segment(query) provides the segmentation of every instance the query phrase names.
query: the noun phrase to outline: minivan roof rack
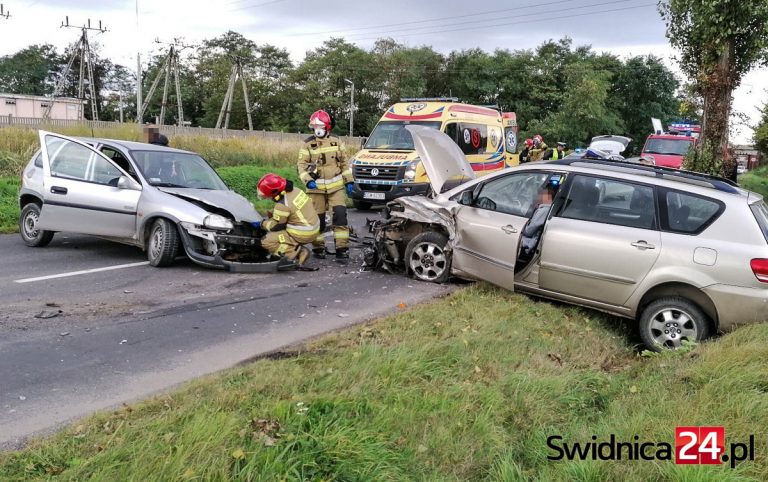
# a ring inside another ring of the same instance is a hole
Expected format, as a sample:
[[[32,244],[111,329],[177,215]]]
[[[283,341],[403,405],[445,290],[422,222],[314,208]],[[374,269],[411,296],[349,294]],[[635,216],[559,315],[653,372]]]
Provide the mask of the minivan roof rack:
[[[411,98],[401,98],[399,102],[455,102],[457,103],[461,101],[456,97],[426,97],[422,98],[416,97]]]
[[[640,171],[644,175],[652,174],[658,178],[699,185],[703,185],[721,191],[735,194],[739,193],[738,185],[732,181],[721,177],[694,172],[659,166],[651,166],[619,161],[586,159],[580,158],[574,159],[566,159],[558,161],[552,161],[551,164],[568,165],[574,164],[587,165],[597,165],[614,168],[621,167],[624,172]]]

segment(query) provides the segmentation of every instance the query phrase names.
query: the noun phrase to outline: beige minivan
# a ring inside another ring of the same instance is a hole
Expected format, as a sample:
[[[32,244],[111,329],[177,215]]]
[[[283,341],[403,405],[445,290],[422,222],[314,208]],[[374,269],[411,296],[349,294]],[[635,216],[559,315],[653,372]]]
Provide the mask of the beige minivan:
[[[418,152],[432,182],[433,196],[400,198],[388,203],[384,220],[372,223],[373,249],[366,253],[367,264],[392,270],[400,269],[423,281],[444,282],[451,276],[487,281],[505,288],[584,306],[637,320],[642,341],[651,349],[679,348],[684,340],[699,341],[718,331],[768,319],[768,209],[761,196],[720,178],[666,168],[600,160],[575,159],[522,165],[477,179],[453,141],[439,131],[409,125]],[[441,192],[444,185],[464,182],[447,192]]]

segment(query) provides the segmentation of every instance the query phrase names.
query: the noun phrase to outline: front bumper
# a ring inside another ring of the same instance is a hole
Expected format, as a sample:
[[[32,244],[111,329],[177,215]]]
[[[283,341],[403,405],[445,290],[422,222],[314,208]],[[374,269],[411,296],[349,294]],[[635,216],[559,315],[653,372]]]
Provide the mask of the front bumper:
[[[727,331],[741,325],[759,322],[768,321],[768,289],[762,288],[753,288],[716,284],[702,289],[714,302],[718,315],[719,323],[717,328],[721,331]]]
[[[272,273],[283,270],[293,269],[295,265],[291,262],[287,262],[283,259],[276,261],[265,261],[242,262],[225,259],[220,255],[207,255],[193,250],[194,243],[192,236],[181,224],[178,228],[185,252],[190,259],[197,264],[210,268],[221,269],[236,273]],[[217,246],[226,245],[236,246],[256,250],[261,249],[259,238],[249,236],[222,234],[215,234],[214,238]]]
[[[368,202],[378,204],[382,204],[403,196],[420,195],[426,195],[429,191],[430,185],[426,183],[390,184],[372,184],[356,180],[351,198],[358,201]]]

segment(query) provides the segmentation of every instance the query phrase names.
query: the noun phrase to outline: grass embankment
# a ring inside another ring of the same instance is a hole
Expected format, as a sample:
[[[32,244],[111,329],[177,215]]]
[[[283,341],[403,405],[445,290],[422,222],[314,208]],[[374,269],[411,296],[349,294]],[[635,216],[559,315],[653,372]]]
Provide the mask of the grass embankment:
[[[49,439],[38,441],[19,453],[0,455],[0,480],[58,479],[62,480],[546,480],[596,481],[601,480],[768,480],[768,453],[765,442],[768,407],[768,324],[748,327],[689,352],[642,358],[631,348],[626,329],[613,318],[571,307],[563,307],[480,285],[460,291],[443,300],[403,311],[381,321],[322,338],[282,358],[259,361],[192,383],[180,391],[78,422]],[[594,434],[603,442],[612,434],[624,441],[674,442],[675,425],[725,425],[726,441],[747,441],[749,434],[757,434],[756,460],[731,469],[726,466],[676,466],[673,461],[573,462],[546,460],[555,453],[547,446],[547,437],[560,434],[566,442],[589,442]]]
[[[739,178],[739,183],[741,187],[759,193],[768,198],[768,166],[763,166],[746,173]]]
[[[296,176],[295,164],[301,141],[279,142],[258,137],[238,138],[211,138],[204,136],[177,136],[170,139],[170,146],[198,153],[216,168],[230,187],[254,201],[258,209],[265,210],[270,202],[256,202],[254,189],[257,181],[264,173],[272,171],[295,180]],[[19,176],[22,170],[39,146],[37,130],[12,127],[0,128],[0,233],[16,233],[19,213],[17,202]],[[93,130],[84,127],[47,129],[64,135],[107,138],[138,141],[142,139],[142,132],[139,126],[127,124],[119,127]],[[351,157],[355,146],[347,146],[347,154]]]

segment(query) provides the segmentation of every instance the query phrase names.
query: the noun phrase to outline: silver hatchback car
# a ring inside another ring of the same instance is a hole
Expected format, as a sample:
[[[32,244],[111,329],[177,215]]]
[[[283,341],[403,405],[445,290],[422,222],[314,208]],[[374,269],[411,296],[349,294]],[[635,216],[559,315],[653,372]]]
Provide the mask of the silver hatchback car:
[[[768,208],[760,195],[741,189],[724,179],[664,168],[617,162],[580,159],[531,163],[477,179],[461,152],[451,140],[438,131],[410,126],[417,150],[436,194],[432,197],[405,197],[388,203],[383,221],[372,222],[373,248],[366,253],[367,264],[391,270],[404,270],[422,281],[443,282],[451,275],[469,279],[484,280],[505,288],[584,306],[637,320],[642,341],[649,349],[679,348],[684,340],[699,341],[716,332],[743,324],[768,320]]]
[[[41,247],[51,242],[55,232],[62,231],[94,235],[145,249],[151,266],[166,266],[172,264],[181,249],[199,265],[236,271],[274,271],[278,267],[275,262],[267,262],[267,253],[261,248],[259,232],[252,227],[251,222],[263,219],[247,199],[229,189],[209,164],[196,153],[142,143],[101,139],[76,139],[41,131],[39,135],[41,148],[33,157],[23,171],[19,200],[21,211],[19,225],[21,238],[28,246]]]

